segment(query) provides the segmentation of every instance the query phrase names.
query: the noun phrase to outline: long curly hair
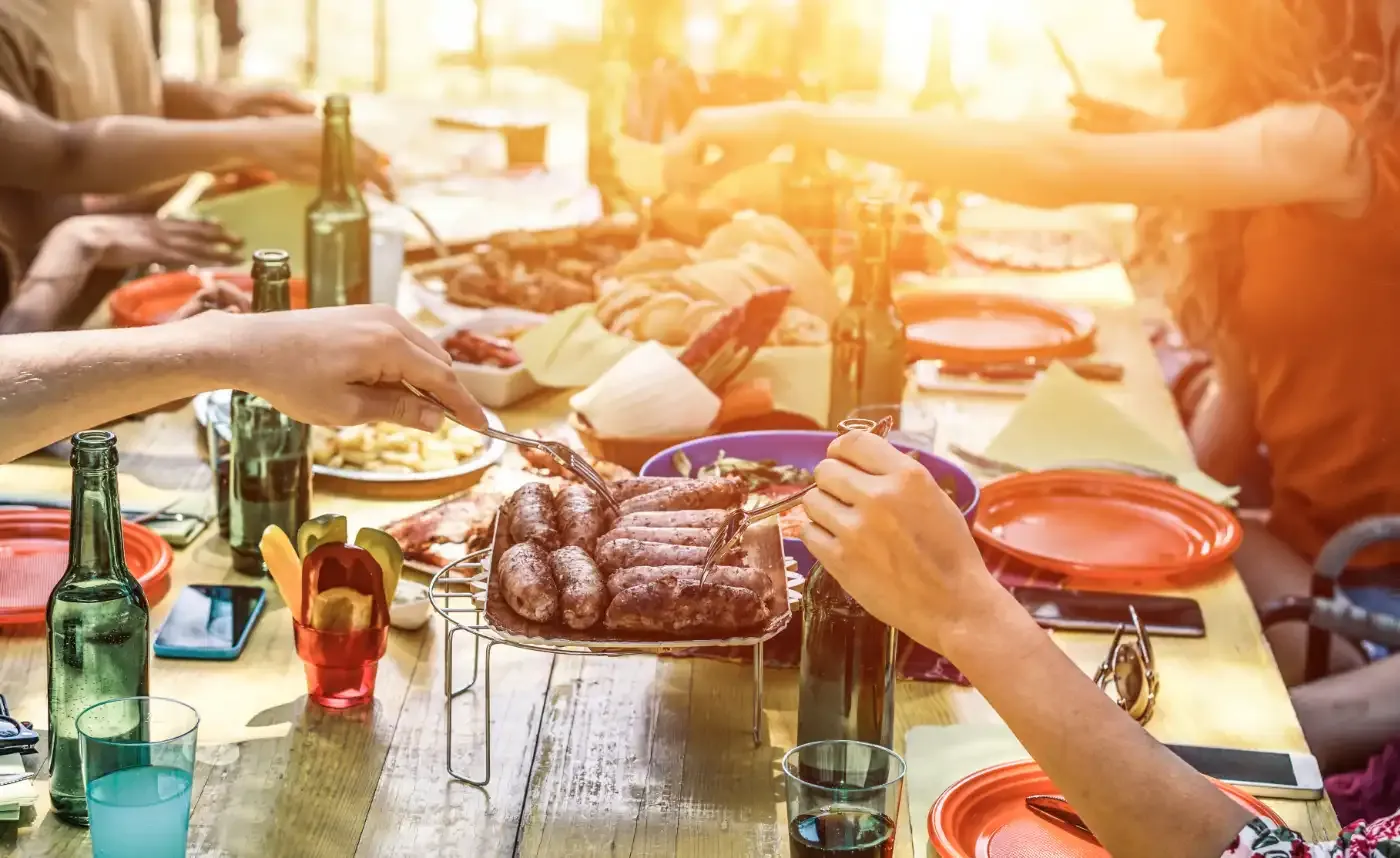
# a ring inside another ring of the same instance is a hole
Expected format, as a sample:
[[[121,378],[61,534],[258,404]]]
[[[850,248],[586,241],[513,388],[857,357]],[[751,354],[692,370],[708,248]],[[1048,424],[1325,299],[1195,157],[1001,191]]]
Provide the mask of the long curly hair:
[[[1199,28],[1194,46],[1201,55],[1192,63],[1196,71],[1187,82],[1185,127],[1206,128],[1224,124],[1281,102],[1325,102],[1358,111],[1363,118],[1356,143],[1362,148],[1367,135],[1400,121],[1400,0],[1196,0]],[[1179,235],[1186,254],[1186,272],[1168,293],[1168,303],[1187,342],[1207,351],[1228,346],[1229,315],[1243,275],[1242,238],[1252,214],[1245,212],[1182,213],[1185,228]]]

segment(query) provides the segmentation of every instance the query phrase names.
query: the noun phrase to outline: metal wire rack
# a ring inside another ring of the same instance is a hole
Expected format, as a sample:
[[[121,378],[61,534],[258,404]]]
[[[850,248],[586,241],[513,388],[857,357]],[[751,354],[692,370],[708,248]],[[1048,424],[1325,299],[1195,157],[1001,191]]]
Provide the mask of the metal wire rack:
[[[782,631],[780,626],[763,635],[719,640],[653,641],[615,641],[604,643],[575,643],[519,637],[492,626],[484,615],[492,549],[484,548],[445,567],[433,576],[429,585],[429,599],[434,610],[445,620],[446,630],[443,643],[446,734],[445,767],[451,779],[481,788],[490,783],[492,735],[491,656],[495,646],[506,646],[552,655],[586,655],[611,657],[647,654],[656,655],[671,650],[686,650],[705,647],[753,646],[753,707],[752,738],[755,745],[761,744],[764,684],[764,643]],[[484,727],[483,774],[478,780],[455,768],[453,701],[475,688],[479,679],[483,684]],[[455,680],[454,638],[463,631],[473,636],[471,677],[460,687]],[[799,601],[803,579],[788,569],[786,573],[789,606]],[[480,655],[485,641],[485,656]]]

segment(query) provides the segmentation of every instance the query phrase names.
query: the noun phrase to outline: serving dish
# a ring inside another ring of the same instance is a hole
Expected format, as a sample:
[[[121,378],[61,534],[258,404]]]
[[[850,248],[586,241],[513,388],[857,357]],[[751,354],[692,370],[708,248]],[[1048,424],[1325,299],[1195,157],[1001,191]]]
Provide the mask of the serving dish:
[[[482,405],[492,408],[505,408],[541,389],[522,362],[508,368],[454,360],[453,369],[461,383]],[[512,308],[494,308],[483,311],[476,319],[462,321],[445,327],[432,336],[441,345],[445,344],[456,334],[465,331],[490,337],[501,337],[506,334],[539,325],[548,318],[543,314]]]
[[[485,444],[477,455],[449,469],[421,472],[379,472],[313,464],[313,472],[317,477],[344,482],[352,491],[355,486],[389,489],[396,487],[409,487],[417,490],[408,492],[412,497],[424,492],[446,493],[437,490],[462,483],[466,478],[479,476],[481,472],[498,462],[506,452],[506,443],[496,439],[485,439]],[[201,427],[206,427],[212,417],[219,426],[220,434],[227,438],[230,403],[232,391],[226,389],[202,393],[193,398],[193,408],[196,420]],[[494,412],[485,410],[487,421],[491,427],[504,431],[504,425]],[[389,495],[381,491],[376,494]]]
[[[838,436],[832,431],[754,431],[716,435],[680,443],[658,453],[642,466],[638,476],[681,476],[679,453],[696,470],[714,463],[721,455],[754,461],[772,460],[778,463],[810,471],[825,457],[827,447]],[[956,463],[926,451],[893,442],[895,447],[915,457],[949,494],[970,524],[975,520],[980,499],[980,489],[971,474]]]

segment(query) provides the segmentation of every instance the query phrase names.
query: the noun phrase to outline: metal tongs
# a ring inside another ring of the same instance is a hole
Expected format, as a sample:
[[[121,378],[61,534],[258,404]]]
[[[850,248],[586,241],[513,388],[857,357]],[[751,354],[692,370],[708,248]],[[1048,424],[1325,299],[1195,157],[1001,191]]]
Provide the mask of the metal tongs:
[[[754,523],[781,513],[798,505],[804,496],[815,487],[815,482],[790,495],[766,505],[750,510],[739,508],[730,511],[712,539],[702,565],[701,583],[718,561],[740,545],[749,527]],[[893,418],[885,417],[878,421],[861,418],[851,418],[841,422],[837,428],[840,434],[856,431],[870,432],[882,438],[886,437],[893,427]]]
[[[442,410],[446,416],[454,422],[482,435],[520,447],[537,450],[548,455],[561,466],[575,474],[604,499],[614,512],[620,512],[620,505],[609,489],[607,482],[582,455],[565,443],[522,436],[496,429],[488,425],[480,427],[469,425],[456,416],[444,403],[433,394],[419,389],[405,381],[402,385],[415,395]]]
[[[1062,796],[1050,795],[1032,795],[1025,799],[1026,807],[1034,814],[1061,827],[1086,837],[1096,843],[1098,842],[1090,829]]]

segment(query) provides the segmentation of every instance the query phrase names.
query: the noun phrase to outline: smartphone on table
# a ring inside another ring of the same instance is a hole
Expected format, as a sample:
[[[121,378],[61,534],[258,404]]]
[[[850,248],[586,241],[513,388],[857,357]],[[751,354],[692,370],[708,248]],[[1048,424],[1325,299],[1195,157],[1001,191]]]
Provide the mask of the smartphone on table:
[[[1202,637],[1205,633],[1204,619],[1199,604],[1188,598],[1153,595],[1029,587],[1011,587],[1011,591],[1018,601],[1043,628],[1071,631],[1102,631],[1111,634],[1120,624],[1132,628],[1130,606],[1135,609],[1148,635],[1168,637]]]
[[[1202,774],[1238,787],[1255,797],[1306,800],[1320,799],[1325,791],[1318,761],[1312,755],[1279,751],[1263,751],[1187,745],[1167,745],[1169,749]]]
[[[259,587],[235,586],[191,585],[181,590],[170,613],[157,634],[153,649],[157,656],[169,658],[216,660],[234,660],[240,655],[247,643],[250,633],[266,602],[266,591]]]

